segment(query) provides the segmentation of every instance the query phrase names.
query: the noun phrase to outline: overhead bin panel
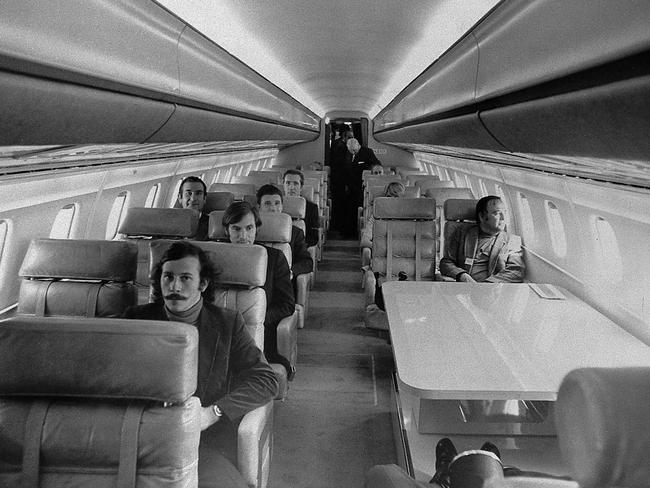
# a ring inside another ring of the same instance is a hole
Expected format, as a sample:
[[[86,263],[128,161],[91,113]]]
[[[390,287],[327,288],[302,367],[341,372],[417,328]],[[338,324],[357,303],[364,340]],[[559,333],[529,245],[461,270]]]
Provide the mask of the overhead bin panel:
[[[0,145],[87,144],[105,143],[178,142],[245,140],[261,140],[265,134],[274,134],[276,138],[288,135],[290,143],[318,138],[320,118],[257,73],[202,36],[155,2],[118,0],[68,0],[64,2],[44,2],[36,0],[6,0],[0,3],[0,99],[3,103],[3,116],[0,122]],[[278,131],[275,126],[287,127]]]
[[[477,102],[517,91],[604,64],[650,49],[650,6],[647,0],[614,1],[610,0],[570,1],[546,0],[511,0],[503,3],[474,30],[480,53],[476,89]]]
[[[375,138],[381,143],[397,143],[430,144],[432,140],[436,141],[436,145],[447,146],[466,146],[484,149],[503,150],[503,146],[490,136],[479,119],[478,114],[469,114],[450,119],[446,119],[422,123],[375,134]]]
[[[476,41],[472,35],[468,35],[457,44],[442,58],[422,73],[375,118],[375,131],[379,132],[412,121],[425,121],[435,116],[474,103],[476,75],[478,66],[478,51]]]
[[[182,35],[179,46],[180,93],[182,97],[214,107],[225,109],[233,113],[242,113],[314,131],[319,131],[319,118],[282,90],[194,30],[188,29]]]

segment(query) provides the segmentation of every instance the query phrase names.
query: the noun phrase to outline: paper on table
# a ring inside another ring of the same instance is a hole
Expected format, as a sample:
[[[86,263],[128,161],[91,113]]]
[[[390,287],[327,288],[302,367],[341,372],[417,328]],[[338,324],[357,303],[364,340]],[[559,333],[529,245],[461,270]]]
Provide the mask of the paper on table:
[[[537,293],[540,297],[544,299],[561,300],[565,300],[566,298],[555,286],[548,284],[544,284],[530,283],[529,285],[531,289]]]

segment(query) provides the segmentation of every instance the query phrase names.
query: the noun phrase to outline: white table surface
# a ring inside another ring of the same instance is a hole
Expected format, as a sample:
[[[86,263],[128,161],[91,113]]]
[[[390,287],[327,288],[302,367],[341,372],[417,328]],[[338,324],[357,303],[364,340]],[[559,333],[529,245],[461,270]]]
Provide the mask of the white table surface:
[[[582,367],[650,366],[650,348],[563,288],[556,287],[567,299],[553,300],[542,298],[526,283],[516,284],[421,282],[392,282],[384,283],[383,288],[398,376],[405,387],[420,398],[439,399],[504,399],[555,400],[562,379],[571,370]]]

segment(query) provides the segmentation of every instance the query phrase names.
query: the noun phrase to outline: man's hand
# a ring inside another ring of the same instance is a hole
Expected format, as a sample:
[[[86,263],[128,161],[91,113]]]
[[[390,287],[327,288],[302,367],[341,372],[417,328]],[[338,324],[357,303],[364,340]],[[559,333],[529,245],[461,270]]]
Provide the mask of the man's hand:
[[[220,420],[220,417],[216,416],[211,405],[207,407],[201,407],[200,412],[200,425],[202,431],[206,429]]]
[[[473,279],[469,274],[470,273],[462,273],[458,280],[459,282],[476,283],[476,280]]]

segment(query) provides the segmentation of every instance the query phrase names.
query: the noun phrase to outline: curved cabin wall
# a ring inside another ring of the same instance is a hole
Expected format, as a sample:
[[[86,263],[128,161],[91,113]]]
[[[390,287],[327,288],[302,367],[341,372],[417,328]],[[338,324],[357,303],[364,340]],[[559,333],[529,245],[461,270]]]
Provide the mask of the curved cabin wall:
[[[244,132],[247,140],[305,141],[318,137],[319,117],[257,73],[153,2],[95,1],[40,2],[36,0],[3,1],[0,8],[0,103],[11,116],[0,121],[0,145],[22,145],[142,142],[187,142],[241,139]]]

